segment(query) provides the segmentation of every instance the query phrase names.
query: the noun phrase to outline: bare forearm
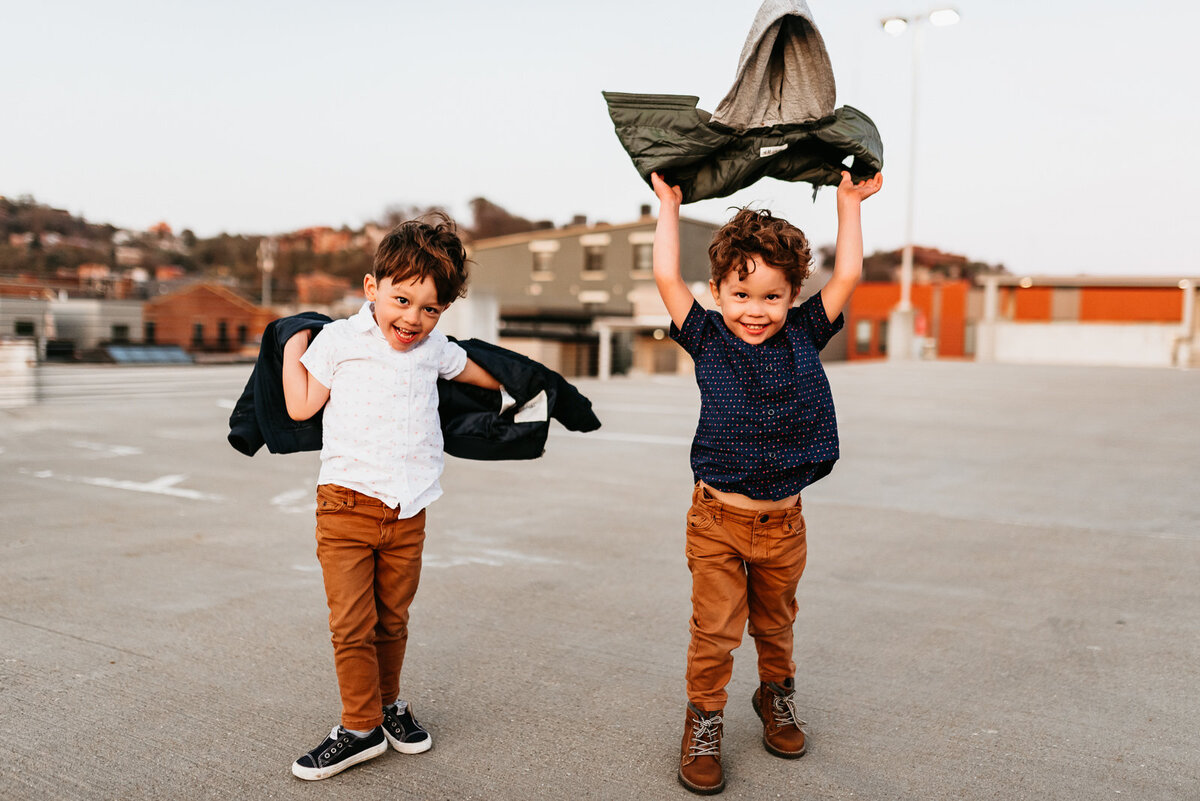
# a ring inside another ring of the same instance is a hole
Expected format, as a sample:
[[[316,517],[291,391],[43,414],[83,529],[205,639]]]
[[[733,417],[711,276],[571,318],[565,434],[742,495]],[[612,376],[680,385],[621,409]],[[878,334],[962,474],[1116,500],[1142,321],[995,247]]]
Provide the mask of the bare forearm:
[[[838,230],[835,251],[833,274],[826,286],[821,290],[822,299],[828,318],[831,322],[837,318],[848,300],[861,276],[863,265],[863,246],[861,224],[861,208],[859,202],[838,202]]]
[[[862,273],[863,261],[863,242],[861,222],[861,206],[856,203],[847,203],[839,209],[838,222],[838,230],[835,249],[834,278],[852,285],[857,282]]]
[[[653,247],[653,271],[656,282],[661,291],[664,284],[670,285],[682,281],[680,262],[679,223],[679,208],[678,204],[663,202],[661,206],[656,226]]]
[[[494,390],[501,390],[501,384],[486,370],[468,358],[464,369],[452,380]]]
[[[324,404],[328,397],[328,391],[321,393],[321,388],[299,360],[307,346],[307,337],[298,335],[291,338],[285,345],[283,356],[282,379],[286,409],[289,416],[294,420],[305,420],[313,416]]]
[[[657,288],[671,319],[678,325],[682,325],[693,302],[693,297],[681,274],[679,223],[679,203],[672,201],[662,201],[656,227],[653,248],[653,271]]]

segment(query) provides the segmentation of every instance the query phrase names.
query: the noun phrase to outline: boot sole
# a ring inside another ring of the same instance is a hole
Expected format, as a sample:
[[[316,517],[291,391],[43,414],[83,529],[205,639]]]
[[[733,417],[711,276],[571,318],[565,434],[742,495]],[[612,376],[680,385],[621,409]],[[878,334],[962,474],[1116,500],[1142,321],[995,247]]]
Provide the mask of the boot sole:
[[[329,778],[355,765],[383,754],[387,747],[387,742],[381,742],[380,744],[342,762],[322,768],[309,768],[293,763],[292,772],[295,777],[308,781],[314,781]]]
[[[807,735],[805,745],[799,752],[789,752],[781,750],[771,745],[764,733],[762,740],[765,749],[771,754],[777,757],[787,759],[797,759],[805,755],[807,751]],[[762,713],[756,696],[752,696],[752,706],[757,715],[765,727],[766,721]]]
[[[385,728],[384,732],[387,740],[391,745],[393,749],[400,753],[409,754],[416,754],[423,753],[431,749],[433,745],[432,736],[427,736],[424,740],[414,743],[406,743],[394,738]]]
[[[719,785],[707,787],[693,784],[684,778],[681,771],[677,776],[679,783],[686,789],[694,793],[702,795],[713,795],[721,793],[725,787],[725,782],[723,778]]]

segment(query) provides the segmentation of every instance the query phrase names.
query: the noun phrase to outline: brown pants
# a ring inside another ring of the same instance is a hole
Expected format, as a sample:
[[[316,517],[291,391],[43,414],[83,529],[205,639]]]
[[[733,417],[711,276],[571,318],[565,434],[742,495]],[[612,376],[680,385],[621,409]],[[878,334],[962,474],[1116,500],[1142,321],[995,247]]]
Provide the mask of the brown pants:
[[[425,511],[409,519],[397,519],[398,510],[390,509],[380,500],[334,484],[324,484],[317,487],[316,540],[330,612],[329,619],[337,675],[342,703],[342,725],[349,729],[370,730],[382,723],[382,706],[396,700],[407,639],[408,609],[418,587],[424,538]]]
[[[806,563],[806,529],[799,502],[792,508],[770,511],[753,511],[723,504],[697,484],[687,518],[686,555],[693,580],[691,634],[686,673],[688,699],[701,711],[723,710],[727,696],[725,689],[732,673],[732,651],[740,645],[747,622],[758,653],[758,672],[761,681],[781,681],[794,675],[793,648],[793,626],[797,612],[796,589]]]

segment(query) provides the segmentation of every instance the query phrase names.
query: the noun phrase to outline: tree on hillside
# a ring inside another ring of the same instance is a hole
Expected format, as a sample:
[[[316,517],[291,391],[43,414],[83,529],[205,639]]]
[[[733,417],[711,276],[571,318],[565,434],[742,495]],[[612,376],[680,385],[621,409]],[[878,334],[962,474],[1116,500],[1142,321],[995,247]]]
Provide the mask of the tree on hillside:
[[[913,253],[914,271],[919,270],[927,271],[930,276],[938,276],[946,280],[972,279],[978,275],[1006,271],[1002,264],[990,265],[983,262],[973,261],[962,255],[947,253],[935,248],[915,246]],[[897,281],[904,253],[902,249],[887,251],[877,251],[864,257],[862,281]],[[825,245],[818,248],[819,265],[823,269],[832,270],[835,256],[835,245]]]
[[[500,206],[482,197],[476,197],[470,201],[473,220],[471,227],[467,230],[471,239],[475,240],[511,234],[533,231],[537,226],[529,220],[512,214]]]
[[[414,204],[392,204],[385,208],[381,223],[384,227],[389,229],[405,221],[423,218],[431,214],[441,213],[450,216],[443,207],[437,205],[431,206],[422,206]]]

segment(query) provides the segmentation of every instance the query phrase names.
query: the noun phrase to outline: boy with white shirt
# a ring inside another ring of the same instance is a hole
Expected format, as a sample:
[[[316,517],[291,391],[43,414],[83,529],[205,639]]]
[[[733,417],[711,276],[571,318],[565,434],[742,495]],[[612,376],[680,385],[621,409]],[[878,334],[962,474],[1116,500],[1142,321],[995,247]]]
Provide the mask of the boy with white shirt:
[[[291,769],[298,778],[321,780],[386,751],[388,741],[402,753],[421,753],[433,744],[399,693],[399,680],[407,639],[408,609],[419,583],[426,506],[443,494],[438,480],[443,468],[443,442],[438,413],[438,377],[498,390],[501,386],[489,373],[470,360],[462,348],[434,329],[443,311],[466,291],[466,253],[452,221],[440,215],[433,224],[414,220],[400,224],[381,241],[374,258],[374,272],[363,278],[367,301],[355,316],[327,324],[309,345],[310,331],[295,335],[284,347],[283,386],[289,417],[307,420],[324,406],[321,466],[317,491],[317,555],[322,566],[342,709],[341,722],[318,747],[297,759]]]

